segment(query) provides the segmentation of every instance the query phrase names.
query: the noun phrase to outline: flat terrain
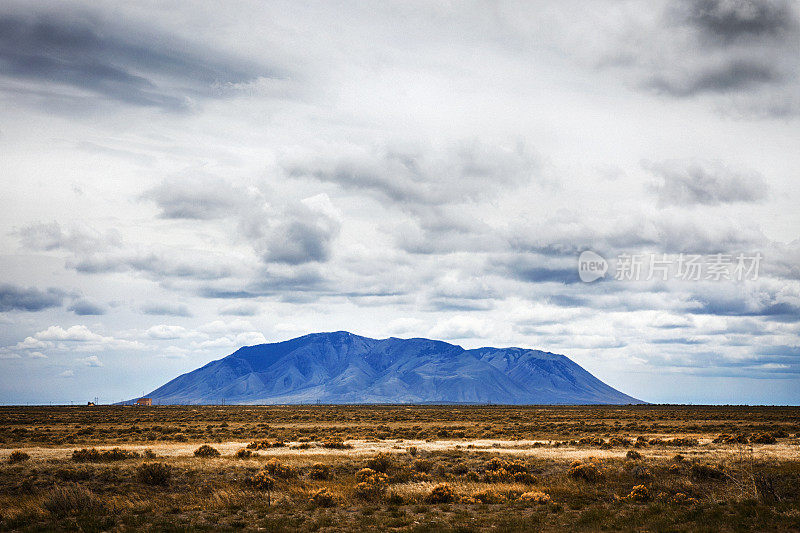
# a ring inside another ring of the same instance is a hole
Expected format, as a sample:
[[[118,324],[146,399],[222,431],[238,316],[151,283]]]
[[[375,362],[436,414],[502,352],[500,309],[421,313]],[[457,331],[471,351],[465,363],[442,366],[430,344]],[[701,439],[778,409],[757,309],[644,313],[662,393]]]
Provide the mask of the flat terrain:
[[[76,529],[90,531],[233,529],[306,531],[392,530],[406,531],[645,530],[800,530],[800,407],[614,406],[529,406],[194,406],[98,407],[0,407],[0,530]],[[212,448],[208,456],[194,454],[203,444]]]

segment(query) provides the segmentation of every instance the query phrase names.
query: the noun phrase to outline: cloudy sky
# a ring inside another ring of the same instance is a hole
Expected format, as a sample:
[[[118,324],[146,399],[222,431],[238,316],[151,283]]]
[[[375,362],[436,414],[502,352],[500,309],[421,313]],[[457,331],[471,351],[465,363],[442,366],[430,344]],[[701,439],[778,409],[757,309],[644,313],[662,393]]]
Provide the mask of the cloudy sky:
[[[516,345],[564,353],[614,387],[650,402],[800,403],[800,7],[789,1],[700,0],[667,2],[385,2],[364,6],[354,2],[91,2],[0,3],[0,403],[116,401],[144,394],[172,378],[245,345],[283,340],[315,331],[345,330],[368,336],[431,337],[471,347]],[[713,257],[762,257],[757,276],[687,279],[670,274],[617,280],[624,255],[676,264],[682,253],[711,269]],[[588,284],[578,279],[578,255],[589,249],[610,260],[607,276]]]

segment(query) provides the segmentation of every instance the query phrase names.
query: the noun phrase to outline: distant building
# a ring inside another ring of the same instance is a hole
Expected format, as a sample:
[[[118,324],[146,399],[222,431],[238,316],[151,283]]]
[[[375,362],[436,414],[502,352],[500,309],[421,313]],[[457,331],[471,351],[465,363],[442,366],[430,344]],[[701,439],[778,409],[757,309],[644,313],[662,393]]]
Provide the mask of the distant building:
[[[141,398],[137,400],[136,405],[141,406],[152,406],[152,399],[150,398]]]
[[[87,406],[95,406],[95,402],[89,401],[87,404]]]

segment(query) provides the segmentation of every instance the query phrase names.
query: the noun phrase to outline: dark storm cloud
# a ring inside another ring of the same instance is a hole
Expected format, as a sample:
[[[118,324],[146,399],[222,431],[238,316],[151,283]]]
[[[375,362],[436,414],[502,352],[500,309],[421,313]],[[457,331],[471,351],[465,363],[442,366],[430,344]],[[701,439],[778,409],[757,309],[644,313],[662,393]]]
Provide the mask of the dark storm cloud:
[[[669,2],[661,16],[649,19],[644,24],[632,18],[622,25],[618,41],[611,45],[607,58],[598,62],[601,68],[618,68],[629,73],[631,84],[641,90],[679,99],[702,98],[713,105],[716,111],[737,118],[764,118],[793,116],[800,110],[797,92],[800,64],[797,53],[800,37],[796,4],[783,0],[692,0],[681,2]]]
[[[221,307],[218,311],[219,315],[232,316],[255,316],[259,314],[260,310],[257,305],[244,303],[234,303]]]
[[[265,264],[273,263],[289,265],[299,265],[316,262],[325,262],[329,260],[334,248],[334,243],[340,232],[341,223],[327,197],[325,195],[287,205],[278,213],[274,214],[258,211],[243,216],[240,225],[241,234],[250,242]]]
[[[339,231],[339,224],[328,218],[308,216],[280,222],[262,244],[265,248],[262,256],[266,262],[284,263],[294,265],[310,262],[323,262],[329,260],[332,250],[332,242]]]
[[[250,299],[262,297],[276,297],[282,301],[293,302],[305,302],[329,295],[336,296],[342,295],[341,288],[334,288],[321,271],[312,264],[285,267],[275,271],[266,266],[250,281],[234,286],[230,283],[223,285],[216,285],[208,284],[198,288],[197,294],[203,298],[226,299]]]
[[[231,267],[219,261],[203,261],[199,255],[197,261],[177,257],[173,254],[149,252],[139,254],[123,255],[119,256],[113,255],[82,257],[74,261],[69,261],[67,265],[79,272],[89,274],[95,274],[130,271],[139,272],[157,280],[164,278],[185,278],[203,280],[221,279],[232,276],[233,271]]]
[[[66,293],[60,289],[50,288],[43,290],[32,287],[24,287],[1,282],[0,287],[0,312],[17,311],[27,311],[32,312],[61,306]]]
[[[675,7],[675,14],[686,23],[694,26],[700,30],[706,40],[712,43],[729,43],[738,39],[757,38],[777,38],[796,28],[796,16],[792,3],[786,0],[694,0]]]
[[[659,163],[644,163],[644,167],[660,178],[662,182],[651,188],[662,205],[716,205],[737,202],[755,202],[767,198],[768,187],[762,176],[754,172],[734,171],[722,165],[697,162],[667,161]]]
[[[143,305],[141,308],[142,313],[147,315],[164,316],[189,317],[193,316],[187,305],[165,302],[161,303],[152,303]]]
[[[707,344],[709,341],[693,338],[688,338],[681,337],[677,338],[651,339],[649,342],[656,344],[668,344],[691,345],[696,345]]]
[[[791,359],[795,359],[800,363],[800,345],[796,345],[792,346],[788,345],[777,345],[775,346],[757,349],[757,353],[761,355],[770,355],[783,357]]]
[[[562,294],[555,294],[548,297],[547,301],[557,306],[571,308],[578,308],[587,306],[589,300],[585,297]]]
[[[7,8],[0,15],[0,63],[3,77],[71,87],[91,92],[101,98],[139,106],[151,106],[173,111],[187,109],[187,98],[212,96],[214,83],[241,83],[268,74],[251,66],[223,57],[211,51],[130,25],[110,25],[87,13],[48,13],[36,14],[16,12]]]
[[[103,315],[106,313],[106,309],[100,305],[86,299],[79,299],[71,304],[68,308],[68,310],[73,312],[77,315],[82,316],[92,316]]]
[[[784,74],[773,66],[748,60],[734,59],[720,65],[701,68],[691,72],[666,75],[656,74],[642,84],[646,87],[660,93],[678,97],[689,97],[704,93],[724,93],[758,86],[762,84],[777,83],[783,80]]]
[[[706,314],[723,316],[760,317],[779,322],[800,322],[800,306],[790,302],[778,301],[774,295],[767,297],[764,301],[752,302],[743,298],[731,298],[720,295],[694,296],[691,300],[697,305],[691,308],[691,312],[698,314]]]
[[[637,214],[619,219],[612,225],[600,219],[594,224],[577,213],[571,213],[552,220],[547,219],[513,223],[505,232],[509,250],[519,254],[534,254],[557,260],[576,259],[583,250],[593,250],[610,260],[620,253],[640,251],[675,254],[682,253],[710,254],[760,250],[770,241],[754,222],[737,219],[726,219],[723,214],[710,219],[700,212],[677,217],[665,212],[647,216]]]
[[[166,180],[143,194],[141,198],[151,200],[160,208],[160,217],[170,219],[194,219],[207,220],[235,215],[237,210],[250,200],[250,195],[246,189],[236,186],[221,178],[205,175],[197,175]]]
[[[519,260],[508,263],[502,267],[505,273],[515,279],[529,283],[544,283],[553,282],[565,284],[573,284],[580,281],[578,274],[577,267],[569,268],[551,268],[544,266],[538,266],[525,260]]]

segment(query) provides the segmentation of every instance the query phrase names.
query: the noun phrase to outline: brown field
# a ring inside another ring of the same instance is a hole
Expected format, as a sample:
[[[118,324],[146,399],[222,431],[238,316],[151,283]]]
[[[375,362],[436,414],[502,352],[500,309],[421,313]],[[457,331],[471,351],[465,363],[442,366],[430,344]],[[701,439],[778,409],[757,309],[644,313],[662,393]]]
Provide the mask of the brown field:
[[[800,530],[800,407],[632,406],[628,407],[388,406],[99,407],[0,407],[0,530],[82,530],[86,531],[183,530],[349,531],[354,530],[430,531],[628,530],[681,531]],[[212,448],[208,456],[194,456],[202,444]]]

